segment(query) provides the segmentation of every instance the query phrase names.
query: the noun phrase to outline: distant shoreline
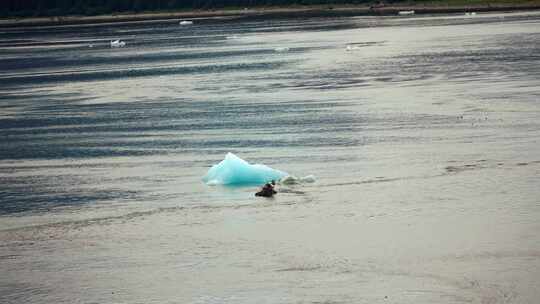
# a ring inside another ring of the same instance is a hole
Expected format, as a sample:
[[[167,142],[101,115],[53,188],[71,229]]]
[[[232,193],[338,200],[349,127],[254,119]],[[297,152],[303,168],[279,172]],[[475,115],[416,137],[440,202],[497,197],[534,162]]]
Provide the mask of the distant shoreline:
[[[8,18],[0,19],[0,28],[43,26],[79,25],[85,25],[134,22],[176,22],[180,20],[199,20],[209,22],[218,20],[259,19],[291,18],[298,17],[335,17],[358,16],[381,16],[396,15],[401,11],[413,11],[417,14],[443,14],[450,13],[515,11],[540,10],[540,1],[533,1],[513,4],[452,5],[432,4],[369,6],[365,5],[334,5],[279,7],[261,7],[250,9],[218,10],[195,10],[189,11],[167,12],[123,13],[109,15],[89,16],[28,17],[22,18]]]

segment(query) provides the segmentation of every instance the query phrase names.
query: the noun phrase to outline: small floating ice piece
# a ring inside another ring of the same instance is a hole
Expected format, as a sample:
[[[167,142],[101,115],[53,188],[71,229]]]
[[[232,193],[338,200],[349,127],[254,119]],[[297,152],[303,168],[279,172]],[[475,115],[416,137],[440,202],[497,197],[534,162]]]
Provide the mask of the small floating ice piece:
[[[116,40],[110,42],[110,46],[114,48],[115,47],[123,47],[127,44],[124,41]]]
[[[261,185],[273,180],[278,180],[288,175],[286,172],[273,169],[265,165],[259,164],[250,164],[232,153],[228,153],[223,161],[211,167],[203,178],[202,181],[209,185]]]
[[[298,182],[298,178],[294,176],[289,175],[283,178],[279,181],[280,183],[286,185],[297,184]]]
[[[311,175],[299,178],[295,176],[289,175],[279,180],[279,183],[285,185],[291,185],[303,183],[312,183],[316,181],[315,176]]]
[[[414,15],[415,13],[415,11],[413,10],[409,10],[405,11],[400,11],[399,10],[398,15]]]
[[[291,49],[288,47],[277,47],[273,50],[276,52],[287,52]]]
[[[306,176],[301,178],[300,181],[303,183],[313,183],[317,180],[316,179],[314,175],[308,175]]]
[[[365,42],[356,42],[348,43],[346,46],[346,51],[349,51],[360,50],[361,48],[373,46],[383,45],[386,41],[367,41]]]
[[[183,20],[178,23],[181,25],[192,25],[193,23],[193,21],[187,20]]]

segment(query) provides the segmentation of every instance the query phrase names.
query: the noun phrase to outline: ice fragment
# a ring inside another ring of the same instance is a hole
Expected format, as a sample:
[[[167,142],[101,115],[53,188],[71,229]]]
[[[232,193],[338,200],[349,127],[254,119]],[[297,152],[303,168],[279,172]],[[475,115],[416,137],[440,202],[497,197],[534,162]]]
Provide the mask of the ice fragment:
[[[211,167],[203,178],[204,182],[209,185],[261,185],[273,180],[279,181],[278,180],[288,175],[286,172],[273,169],[265,165],[259,164],[250,164],[232,153],[228,153],[223,161]]]

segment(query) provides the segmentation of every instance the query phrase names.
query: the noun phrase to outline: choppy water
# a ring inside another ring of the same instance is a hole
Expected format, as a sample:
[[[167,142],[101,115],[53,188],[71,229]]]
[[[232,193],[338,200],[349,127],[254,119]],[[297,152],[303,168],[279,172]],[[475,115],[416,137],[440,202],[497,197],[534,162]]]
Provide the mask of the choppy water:
[[[540,142],[540,14],[534,13],[423,17],[374,17],[253,21],[202,20],[189,27],[175,22],[32,28],[0,29],[0,303],[387,303],[529,302],[540,297],[533,284],[540,279]],[[315,174],[318,183],[282,188],[274,201],[254,199],[255,188],[206,187],[200,180],[210,165],[220,161],[229,150],[246,159],[299,175]],[[125,40],[127,47],[110,49],[109,40]]]

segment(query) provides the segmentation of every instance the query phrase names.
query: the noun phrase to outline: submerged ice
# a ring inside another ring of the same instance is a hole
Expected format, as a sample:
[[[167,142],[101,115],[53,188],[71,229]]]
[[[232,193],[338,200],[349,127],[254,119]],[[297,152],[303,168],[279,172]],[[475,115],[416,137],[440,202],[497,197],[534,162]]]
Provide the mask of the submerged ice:
[[[223,161],[211,167],[203,178],[203,180],[206,184],[213,185],[260,185],[273,180],[277,181],[289,174],[285,172],[273,169],[265,165],[259,164],[250,164],[232,153],[228,153]]]

